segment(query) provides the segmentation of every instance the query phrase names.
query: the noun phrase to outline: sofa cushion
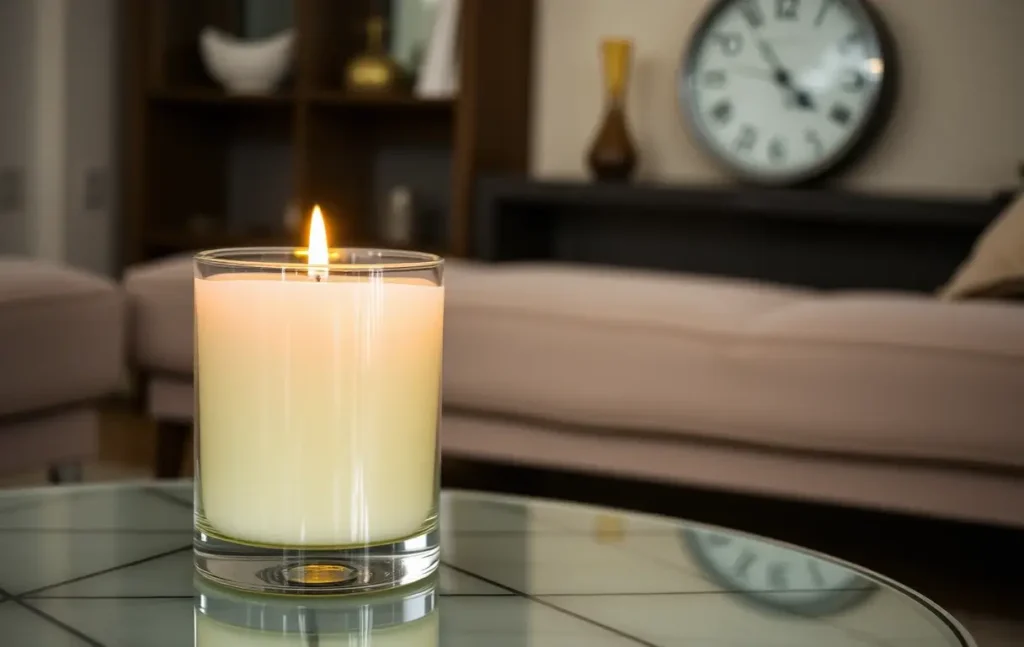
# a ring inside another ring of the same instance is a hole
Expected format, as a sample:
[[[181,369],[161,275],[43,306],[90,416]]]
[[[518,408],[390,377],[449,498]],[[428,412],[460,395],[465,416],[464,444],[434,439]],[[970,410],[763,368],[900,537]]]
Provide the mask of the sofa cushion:
[[[927,296],[914,294],[845,292],[833,294],[823,294],[757,318],[748,329],[752,335],[780,340],[886,347],[901,351],[913,350],[984,355],[1024,361],[1024,307],[1004,303],[984,302],[950,305]]]
[[[124,368],[124,312],[122,294],[111,281],[65,267],[23,258],[0,257],[0,367],[0,415],[24,414],[88,401],[114,393],[119,388]]]
[[[826,294],[721,278],[570,267],[548,264],[507,264],[452,278],[447,295],[444,398],[447,406],[540,419],[609,433],[686,435],[714,442],[738,442],[780,449],[1024,467],[1024,398],[1024,308],[1006,304],[948,304],[920,297],[883,294]]]
[[[125,273],[124,286],[129,296],[132,321],[131,351],[134,362],[142,369],[192,376],[193,366],[193,265],[192,255],[171,257],[130,267]]]
[[[753,317],[795,302],[812,293],[802,288],[778,286],[754,281],[596,266],[592,267],[542,263],[522,263],[497,265],[464,261],[450,266],[446,272],[446,307],[472,307],[475,311],[492,310],[497,314],[514,312],[580,322],[582,326],[589,323],[717,336],[734,333],[745,328]]]
[[[975,298],[1007,299],[1024,297],[1024,192],[1022,192],[986,229],[976,242],[969,256],[958,269],[948,284],[941,289],[941,296],[948,300]]]

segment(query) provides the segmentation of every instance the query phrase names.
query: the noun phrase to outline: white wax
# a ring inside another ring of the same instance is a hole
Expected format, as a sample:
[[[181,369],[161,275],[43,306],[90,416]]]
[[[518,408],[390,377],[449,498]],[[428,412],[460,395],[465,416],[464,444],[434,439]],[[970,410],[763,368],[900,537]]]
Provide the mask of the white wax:
[[[243,541],[275,545],[338,546],[393,540],[416,534],[434,511],[444,289],[423,280],[344,281],[334,277],[321,283],[301,275],[285,281],[281,274],[229,274],[195,280],[199,449],[202,507],[208,523],[220,534]]]

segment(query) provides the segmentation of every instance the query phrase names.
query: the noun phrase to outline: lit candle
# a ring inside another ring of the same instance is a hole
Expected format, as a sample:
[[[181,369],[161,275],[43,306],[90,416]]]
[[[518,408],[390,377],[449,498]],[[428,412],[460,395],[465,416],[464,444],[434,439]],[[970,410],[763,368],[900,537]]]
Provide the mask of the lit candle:
[[[267,265],[195,278],[197,359],[198,483],[203,529],[236,542],[287,547],[357,546],[415,536],[432,523],[436,514],[437,428],[440,382],[444,290],[434,281],[381,271],[335,272],[321,215],[316,209],[311,223],[307,271],[286,271]]]

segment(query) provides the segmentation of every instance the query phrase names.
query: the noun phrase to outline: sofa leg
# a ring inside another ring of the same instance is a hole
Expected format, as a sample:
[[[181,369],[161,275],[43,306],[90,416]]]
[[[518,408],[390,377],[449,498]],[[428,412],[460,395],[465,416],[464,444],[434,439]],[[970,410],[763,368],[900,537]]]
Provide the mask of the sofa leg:
[[[63,463],[50,466],[47,471],[47,481],[51,484],[77,483],[83,481],[83,469],[81,463]]]
[[[188,423],[162,421],[157,423],[157,445],[155,471],[158,479],[167,479],[180,477],[185,447],[192,432],[192,425]]]

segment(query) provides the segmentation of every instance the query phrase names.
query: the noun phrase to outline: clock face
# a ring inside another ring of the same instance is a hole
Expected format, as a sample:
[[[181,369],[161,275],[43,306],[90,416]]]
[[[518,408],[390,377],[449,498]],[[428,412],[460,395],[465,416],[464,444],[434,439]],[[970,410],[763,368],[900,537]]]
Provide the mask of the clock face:
[[[764,606],[785,611],[817,616],[830,615],[849,608],[864,600],[876,587],[871,581],[850,569],[810,554],[743,535],[706,529],[689,529],[684,532],[684,542],[710,578],[726,590],[735,591]]]
[[[697,136],[710,152],[743,178],[765,184],[791,184],[821,176],[849,158],[885,118],[893,73],[882,25],[860,0],[721,0],[711,10],[694,37],[684,63],[680,87],[681,103]]]

